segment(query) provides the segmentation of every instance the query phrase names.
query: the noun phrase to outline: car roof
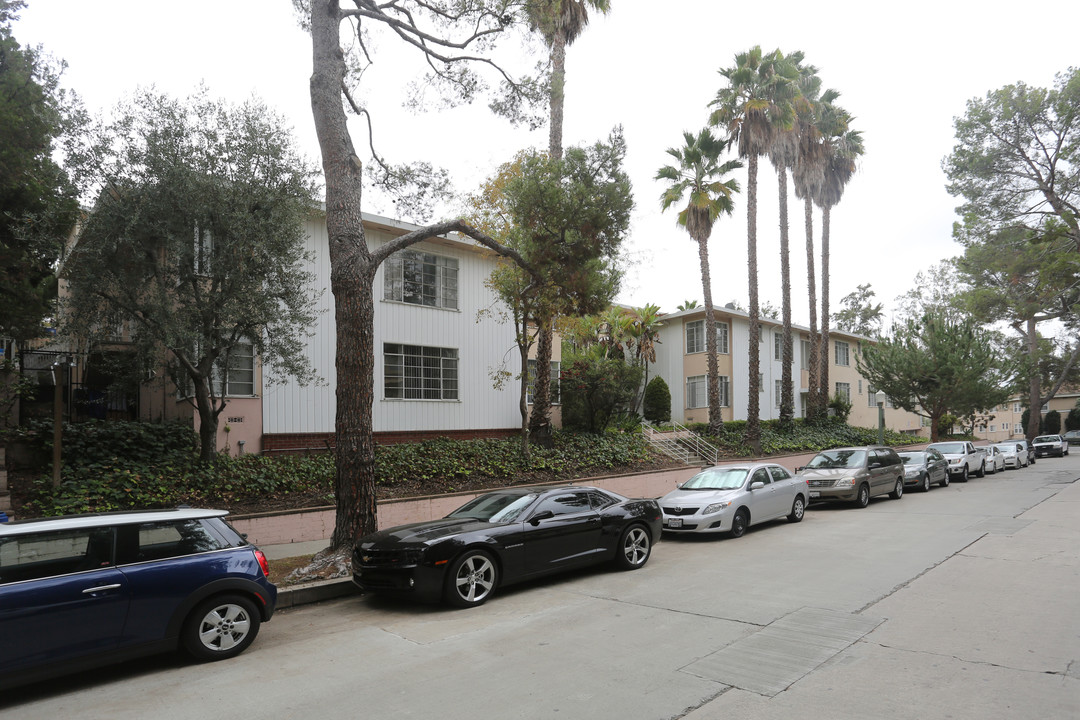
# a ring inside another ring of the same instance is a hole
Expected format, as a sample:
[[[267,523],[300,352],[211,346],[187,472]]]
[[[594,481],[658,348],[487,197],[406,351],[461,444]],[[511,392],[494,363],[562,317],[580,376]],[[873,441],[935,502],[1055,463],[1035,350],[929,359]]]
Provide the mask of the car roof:
[[[165,520],[184,520],[223,517],[229,514],[227,510],[189,508],[173,508],[153,510],[109,512],[16,520],[0,524],[0,536],[11,536],[46,531],[77,529],[90,527],[149,523]]]

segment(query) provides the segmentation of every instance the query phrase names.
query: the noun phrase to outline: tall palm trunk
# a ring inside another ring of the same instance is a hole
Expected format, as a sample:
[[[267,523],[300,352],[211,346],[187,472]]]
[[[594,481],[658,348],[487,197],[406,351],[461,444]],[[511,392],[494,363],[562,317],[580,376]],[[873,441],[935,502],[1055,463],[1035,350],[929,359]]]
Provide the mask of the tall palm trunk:
[[[722,413],[719,390],[719,376],[717,356],[717,341],[714,308],[711,291],[711,277],[708,252],[708,234],[694,239],[698,242],[700,269],[702,281],[705,310],[705,323],[708,385],[707,389],[709,412],[709,435],[718,435],[722,429]]]
[[[821,417],[820,393],[818,383],[818,371],[820,348],[820,339],[818,335],[815,259],[813,236],[813,203],[808,193],[804,201],[804,220],[806,240],[808,297],[810,338],[809,343],[809,357],[807,358],[808,380],[807,384],[808,394],[806,406],[808,418],[817,419]]]
[[[787,170],[781,167],[778,171],[779,183],[780,243],[782,286],[782,346],[781,359],[782,363],[779,425],[786,429],[791,427],[793,421],[792,370],[793,349],[792,344],[790,256],[789,252]]]
[[[830,330],[829,323],[829,257],[830,225],[831,209],[827,202],[822,208],[821,268],[821,344],[819,348],[818,386],[819,390],[819,400],[822,404],[822,410],[826,406],[831,396],[829,389]]]
[[[748,262],[749,320],[748,355],[749,384],[748,391],[747,418],[745,441],[757,455],[760,451],[760,333],[756,233],[756,186],[758,163],[758,155],[751,153],[748,157],[748,247],[747,252]]]
[[[550,98],[549,145],[549,154],[552,159],[561,159],[563,154],[563,126],[565,78],[566,32],[561,28],[554,33],[550,49],[550,58],[552,66]]]

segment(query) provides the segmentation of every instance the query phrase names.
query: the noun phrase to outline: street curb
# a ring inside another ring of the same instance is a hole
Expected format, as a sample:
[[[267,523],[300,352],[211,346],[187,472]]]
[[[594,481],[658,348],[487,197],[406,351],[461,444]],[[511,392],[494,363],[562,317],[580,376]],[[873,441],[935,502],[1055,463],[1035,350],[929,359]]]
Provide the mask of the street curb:
[[[279,588],[277,598],[276,609],[290,608],[356,594],[360,594],[360,590],[353,583],[351,578],[340,578]]]

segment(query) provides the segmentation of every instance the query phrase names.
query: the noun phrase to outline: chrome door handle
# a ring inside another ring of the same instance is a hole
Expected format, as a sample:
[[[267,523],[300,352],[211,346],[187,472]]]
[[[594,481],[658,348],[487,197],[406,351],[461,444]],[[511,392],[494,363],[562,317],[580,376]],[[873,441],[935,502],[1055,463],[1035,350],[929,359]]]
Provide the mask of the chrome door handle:
[[[117,589],[121,587],[121,584],[117,583],[118,584],[114,584],[89,588],[82,591],[83,594],[91,594],[104,591]]]

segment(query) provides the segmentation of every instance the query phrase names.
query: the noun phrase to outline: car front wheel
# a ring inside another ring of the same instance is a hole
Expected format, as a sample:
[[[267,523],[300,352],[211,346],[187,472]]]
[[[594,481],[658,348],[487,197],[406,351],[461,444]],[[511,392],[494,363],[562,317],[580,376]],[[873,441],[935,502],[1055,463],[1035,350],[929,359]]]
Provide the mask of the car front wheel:
[[[620,540],[619,547],[616,557],[616,563],[620,568],[628,570],[638,569],[646,563],[651,553],[651,542],[648,531],[640,525],[634,524],[624,530]]]
[[[965,465],[961,474],[959,481],[964,483],[968,482],[969,478],[969,471],[967,466]]]
[[[805,512],[805,502],[801,494],[794,499],[791,512],[787,517],[788,520],[793,523],[798,523],[803,519]]]
[[[733,538],[737,538],[744,535],[749,525],[749,515],[745,508],[740,508],[736,513],[733,519],[731,529],[729,534]]]
[[[859,488],[855,503],[860,508],[866,508],[869,504],[870,496],[869,487],[863,483]]]
[[[470,607],[482,604],[491,596],[495,589],[498,577],[498,572],[493,558],[485,551],[473,550],[465,553],[453,563],[447,576],[444,596],[447,603],[459,607]]]
[[[922,492],[929,492],[931,485],[928,471],[923,477],[923,481],[920,488]]]
[[[199,661],[211,661],[232,658],[244,651],[255,639],[259,631],[261,620],[253,602],[242,595],[224,595],[204,601],[188,617],[182,630],[181,642],[188,653]]]

